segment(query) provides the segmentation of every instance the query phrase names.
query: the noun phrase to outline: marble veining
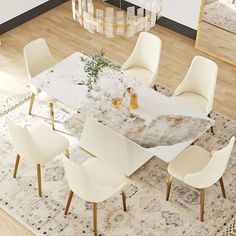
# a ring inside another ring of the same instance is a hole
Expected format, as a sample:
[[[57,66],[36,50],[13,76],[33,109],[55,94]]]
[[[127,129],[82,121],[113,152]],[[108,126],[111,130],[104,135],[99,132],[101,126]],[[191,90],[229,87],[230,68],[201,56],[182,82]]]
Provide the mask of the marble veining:
[[[203,119],[203,118],[169,114],[163,115],[153,115],[151,119],[149,114],[142,113],[137,114],[136,110],[131,110],[128,106],[129,99],[126,95],[123,99],[123,103],[120,108],[117,109],[113,108],[111,103],[112,95],[107,93],[102,97],[92,101],[84,106],[80,111],[87,116],[91,116],[95,118],[100,122],[112,129],[141,146],[145,148],[151,148],[159,146],[168,146],[187,141],[193,141],[213,125],[215,123],[210,119]]]
[[[114,70],[110,68],[104,68],[99,75],[99,79],[97,84],[92,91],[88,92],[88,88],[86,87],[87,75],[84,71],[84,61],[81,60],[81,56],[86,57],[82,54],[77,52],[66,58],[51,68],[43,72],[32,79],[31,84],[39,89],[44,91],[64,104],[86,116],[93,116],[99,121],[141,146],[145,148],[151,148],[159,146],[167,146],[189,141],[193,141],[210,128],[214,123],[214,121],[205,117],[201,117],[190,109],[173,102],[170,98],[140,84],[131,78],[125,78],[122,72]],[[140,106],[137,110],[130,110],[128,107],[130,98],[126,88],[132,86],[137,93]],[[111,103],[112,97],[122,97],[122,103],[119,109],[113,108]]]

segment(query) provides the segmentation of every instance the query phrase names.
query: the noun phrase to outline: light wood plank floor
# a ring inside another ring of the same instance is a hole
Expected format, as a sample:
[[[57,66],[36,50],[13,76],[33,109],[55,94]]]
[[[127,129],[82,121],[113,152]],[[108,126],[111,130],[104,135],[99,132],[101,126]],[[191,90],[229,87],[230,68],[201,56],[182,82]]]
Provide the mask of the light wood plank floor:
[[[104,49],[108,57],[120,63],[124,62],[134,47],[137,37],[129,38],[118,37],[113,39],[108,39],[98,34],[91,34],[86,31],[77,23],[72,20],[71,11],[70,3],[66,3],[26,23],[25,24],[2,35],[2,45],[0,48],[0,72],[10,75],[14,79],[24,87],[27,82],[27,76],[25,68],[22,50],[25,44],[36,38],[42,37],[46,39],[57,62],[76,51],[81,51],[87,48],[92,47],[98,50]],[[180,82],[183,78],[190,64],[191,60],[194,55],[204,55],[194,48],[194,41],[174,32],[159,26],[155,26],[151,31],[162,39],[163,44],[161,56],[159,79],[160,83],[174,89]],[[216,60],[219,67],[219,74],[216,91],[214,109],[226,115],[236,119],[236,68],[226,63]],[[2,210],[0,210],[0,235],[15,236],[27,236],[32,234]],[[6,80],[1,86],[7,85],[7,78]]]

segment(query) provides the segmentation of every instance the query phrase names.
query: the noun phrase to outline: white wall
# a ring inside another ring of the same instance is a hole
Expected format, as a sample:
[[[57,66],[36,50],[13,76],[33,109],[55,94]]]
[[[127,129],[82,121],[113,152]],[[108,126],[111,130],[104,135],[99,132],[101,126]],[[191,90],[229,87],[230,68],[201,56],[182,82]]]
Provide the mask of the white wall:
[[[43,3],[49,1],[47,0],[0,0],[0,24],[5,22],[27,11]]]
[[[193,29],[197,29],[198,25],[198,21],[200,10],[201,0],[163,0],[163,10],[162,15],[167,18],[184,25],[189,27]]]

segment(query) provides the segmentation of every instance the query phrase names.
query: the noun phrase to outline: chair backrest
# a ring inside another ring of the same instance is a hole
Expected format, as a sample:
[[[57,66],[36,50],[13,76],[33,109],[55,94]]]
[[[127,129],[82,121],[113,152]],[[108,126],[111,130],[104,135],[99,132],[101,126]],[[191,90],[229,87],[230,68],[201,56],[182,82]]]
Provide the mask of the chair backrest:
[[[36,161],[40,155],[43,155],[34,143],[30,133],[27,128],[24,128],[15,124],[9,119],[7,117],[6,121],[9,131],[11,137],[16,150],[17,155],[18,154],[25,159],[32,161]]]
[[[210,187],[212,185],[218,181],[222,176],[225,170],[232,151],[235,141],[235,137],[233,136],[227,146],[223,148],[220,150],[214,152],[206,167],[204,169],[197,173],[191,174],[187,174],[184,178],[184,182],[185,182],[191,185],[194,184],[195,187],[204,188]]]
[[[40,38],[35,40],[34,40],[26,45],[24,48],[24,54],[25,62],[29,78],[31,78],[54,65],[54,60],[46,42],[45,39]]]
[[[184,79],[175,90],[173,96],[176,96],[186,92],[192,92],[200,95],[206,98],[208,102],[205,107],[207,115],[212,109],[215,91],[216,82],[218,73],[218,68],[217,64],[213,61],[207,58],[200,56],[195,56],[192,61],[188,71]]]
[[[86,201],[95,202],[100,199],[101,195],[106,196],[109,192],[110,194],[110,188],[102,187],[101,187],[94,181],[92,176],[87,169],[86,166],[81,165],[77,163],[75,163],[68,159],[67,157],[63,156],[63,162],[66,175],[69,187],[78,196]]]
[[[123,65],[121,69],[124,70],[129,68],[130,67],[134,66],[143,67],[147,69],[153,73],[153,80],[155,81],[151,81],[151,87],[155,85],[155,82],[157,78],[159,66],[160,57],[161,49],[162,42],[161,42],[160,38],[153,34],[146,32],[141,32],[139,36],[134,49],[132,53],[128,59]]]
[[[100,123],[94,118],[88,117],[86,120],[80,141],[80,147],[87,151],[93,155],[105,161],[113,168],[124,173],[125,175],[129,176],[137,169],[147,161],[147,159],[153,156],[149,151],[139,146],[108,127]]]

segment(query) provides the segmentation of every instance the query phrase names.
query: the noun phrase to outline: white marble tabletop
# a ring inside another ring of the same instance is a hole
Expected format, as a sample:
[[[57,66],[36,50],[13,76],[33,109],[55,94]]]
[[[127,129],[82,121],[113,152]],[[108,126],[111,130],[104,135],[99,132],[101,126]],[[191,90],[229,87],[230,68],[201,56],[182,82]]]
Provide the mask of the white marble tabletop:
[[[167,162],[171,161],[181,152],[214,124],[214,121],[197,113],[154,90],[146,87],[129,78],[124,78],[124,76],[120,71],[116,71],[105,67],[99,77],[99,82],[95,92],[93,89],[89,94],[86,85],[87,76],[83,68],[85,63],[81,60],[81,56],[86,57],[80,53],[76,52],[49,69],[36,76],[31,80],[31,84],[41,90],[45,91],[50,96],[75,110],[80,112],[86,116],[93,116],[100,122],[141,146],[148,149],[152,154],[157,156]],[[138,95],[139,108],[135,110],[128,109],[129,101],[129,96],[126,90],[130,85]],[[118,109],[112,108],[111,99],[117,96],[122,98],[122,104]]]

